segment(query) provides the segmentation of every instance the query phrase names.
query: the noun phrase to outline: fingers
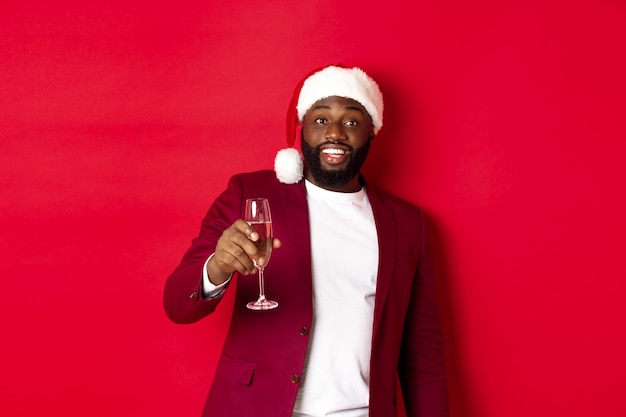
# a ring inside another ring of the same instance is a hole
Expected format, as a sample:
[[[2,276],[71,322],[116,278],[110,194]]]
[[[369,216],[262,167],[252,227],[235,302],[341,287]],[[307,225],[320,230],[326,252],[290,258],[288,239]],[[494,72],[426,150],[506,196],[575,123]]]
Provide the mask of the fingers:
[[[257,272],[252,259],[257,259],[258,264],[264,264],[266,260],[259,257],[260,253],[254,242],[259,239],[258,233],[254,232],[248,223],[240,219],[224,231],[218,242],[213,259],[220,270],[227,274],[237,271],[245,276]],[[273,239],[273,248],[277,248],[281,246],[281,241],[278,239]]]
[[[256,247],[252,240],[258,238],[247,223],[242,220],[237,220],[234,224],[224,231],[218,242],[214,258],[219,266],[223,271],[228,273],[236,271],[242,274],[247,275],[254,272],[255,268],[251,258],[256,252]]]

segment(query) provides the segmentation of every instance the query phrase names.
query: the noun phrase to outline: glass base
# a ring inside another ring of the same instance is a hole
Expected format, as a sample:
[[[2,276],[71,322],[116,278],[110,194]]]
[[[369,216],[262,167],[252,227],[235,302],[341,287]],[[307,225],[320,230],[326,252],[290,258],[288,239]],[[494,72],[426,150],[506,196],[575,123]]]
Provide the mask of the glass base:
[[[258,311],[266,310],[270,310],[275,308],[278,307],[278,303],[275,301],[273,301],[265,299],[260,299],[256,301],[248,303],[246,306],[248,309]]]

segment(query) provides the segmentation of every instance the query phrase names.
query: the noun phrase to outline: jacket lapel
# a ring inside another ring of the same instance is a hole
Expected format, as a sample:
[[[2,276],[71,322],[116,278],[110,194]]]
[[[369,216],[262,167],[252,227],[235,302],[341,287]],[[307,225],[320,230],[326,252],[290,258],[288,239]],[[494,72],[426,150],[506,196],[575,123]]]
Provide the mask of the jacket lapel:
[[[305,279],[300,280],[301,286],[299,293],[303,297],[302,304],[309,306],[309,314],[310,314],[312,295],[312,275],[310,235],[308,209],[304,179],[297,184],[284,186],[281,187],[281,197],[285,210],[289,237],[293,235],[297,246],[290,251],[297,260],[298,269],[297,274]]]
[[[374,188],[367,187],[367,191],[374,217],[377,229],[379,250],[379,262],[375,303],[373,327],[373,335],[376,334],[381,318],[384,306],[391,283],[395,260],[396,246],[396,226],[393,213],[389,206],[385,204],[385,197],[379,191]]]

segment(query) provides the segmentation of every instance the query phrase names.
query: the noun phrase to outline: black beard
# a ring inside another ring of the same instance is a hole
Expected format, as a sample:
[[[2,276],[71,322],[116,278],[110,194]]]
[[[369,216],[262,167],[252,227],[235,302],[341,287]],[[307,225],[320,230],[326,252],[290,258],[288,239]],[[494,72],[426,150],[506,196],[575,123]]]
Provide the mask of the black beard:
[[[306,167],[312,176],[316,184],[324,188],[338,189],[344,186],[358,174],[366,159],[371,143],[371,138],[364,145],[359,148],[350,147],[350,153],[347,166],[343,169],[331,170],[324,169],[321,165],[320,152],[320,145],[314,148],[309,146],[302,135],[301,138],[301,147]]]

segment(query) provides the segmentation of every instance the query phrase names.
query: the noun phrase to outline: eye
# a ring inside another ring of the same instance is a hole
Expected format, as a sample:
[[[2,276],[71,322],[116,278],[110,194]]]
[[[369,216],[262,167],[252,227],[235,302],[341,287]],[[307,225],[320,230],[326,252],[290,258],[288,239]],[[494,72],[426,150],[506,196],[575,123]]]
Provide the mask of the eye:
[[[355,127],[359,125],[358,121],[354,120],[346,120],[344,123],[344,125],[351,127]]]
[[[324,118],[320,117],[316,118],[315,117],[314,123],[317,124],[322,124],[326,123],[326,120]]]

